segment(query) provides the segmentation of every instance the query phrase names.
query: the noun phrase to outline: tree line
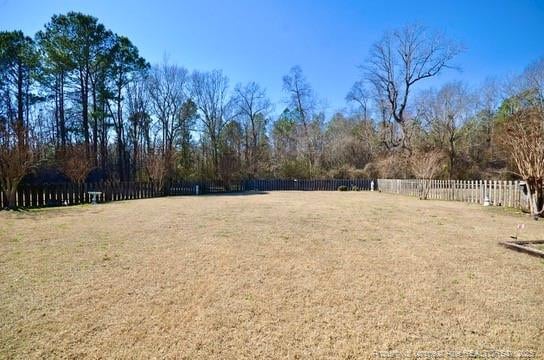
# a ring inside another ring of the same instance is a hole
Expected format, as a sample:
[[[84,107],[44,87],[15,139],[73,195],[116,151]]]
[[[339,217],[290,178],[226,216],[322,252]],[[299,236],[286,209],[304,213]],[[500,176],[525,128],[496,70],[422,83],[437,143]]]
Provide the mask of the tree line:
[[[544,176],[544,58],[530,64],[523,73],[508,79],[492,79],[475,89],[460,81],[449,82],[438,88],[429,87],[429,80],[447,71],[455,71],[455,59],[464,50],[462,45],[421,25],[409,25],[386,33],[371,47],[367,59],[361,62],[361,75],[346,94],[346,108],[326,118],[322,102],[299,66],[293,66],[283,78],[284,103],[273,104],[264,88],[255,82],[231,86],[229,79],[221,70],[191,72],[179,65],[166,61],[151,66],[127,37],[115,33],[92,16],[75,12],[61,15],[55,15],[33,38],[19,31],[0,31],[0,184],[8,199],[13,198],[20,182],[71,181],[153,181],[163,185],[176,180],[219,180],[225,182],[259,178],[446,178],[450,179],[521,178],[526,180],[533,195],[535,213],[543,209],[542,183]]]

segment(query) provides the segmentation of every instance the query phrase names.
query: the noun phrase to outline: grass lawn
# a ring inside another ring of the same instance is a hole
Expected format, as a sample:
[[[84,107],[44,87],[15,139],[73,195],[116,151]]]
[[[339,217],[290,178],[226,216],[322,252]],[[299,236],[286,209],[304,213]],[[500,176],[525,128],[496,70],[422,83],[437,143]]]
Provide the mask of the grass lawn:
[[[498,241],[509,239],[519,222],[528,224],[519,239],[544,239],[544,224],[510,212],[454,202],[421,201],[414,198],[367,192],[276,192],[268,194],[174,197],[25,212],[0,212],[0,358],[70,357],[175,358],[375,358],[374,351],[512,350],[532,350],[537,358],[544,358],[544,260],[498,246]]]
[[[541,251],[544,251],[544,244],[537,244],[536,243],[535,248]]]

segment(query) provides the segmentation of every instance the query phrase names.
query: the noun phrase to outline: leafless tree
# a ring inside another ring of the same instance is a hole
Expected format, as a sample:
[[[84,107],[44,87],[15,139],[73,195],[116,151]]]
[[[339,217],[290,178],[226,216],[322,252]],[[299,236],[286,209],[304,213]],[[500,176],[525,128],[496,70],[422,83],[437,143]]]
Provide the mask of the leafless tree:
[[[411,168],[416,178],[422,180],[421,186],[419,188],[419,197],[424,200],[428,198],[429,191],[431,187],[430,185],[431,181],[436,177],[441,169],[443,160],[443,154],[438,150],[434,150],[426,152],[421,151],[412,155],[411,160]]]
[[[218,170],[220,178],[227,186],[233,181],[240,181],[242,177],[243,141],[244,135],[244,131],[241,125],[238,121],[234,120],[228,123],[221,135],[221,156],[219,162],[219,168]]]
[[[357,104],[358,108],[358,112],[362,120],[368,120],[369,116],[370,94],[365,85],[365,82],[360,80],[354,83],[352,87],[346,96],[346,101]]]
[[[482,126],[482,133],[479,139],[474,139],[482,144],[478,156],[485,159],[491,159],[495,156],[494,145],[494,122],[497,110],[498,109],[503,98],[499,81],[493,78],[487,78],[477,92],[476,96],[477,104],[475,104],[475,108]]]
[[[325,146],[323,151],[321,165],[334,172],[335,169],[346,168],[363,169],[372,159],[376,151],[376,136],[375,129],[371,121],[362,119],[358,117],[346,117],[341,113],[336,113],[328,123],[324,135]]]
[[[417,115],[423,121],[423,125],[428,128],[430,137],[435,143],[433,145],[438,148],[442,148],[447,154],[448,158],[448,174],[450,178],[456,177],[456,162],[458,155],[458,141],[460,140],[462,127],[467,120],[474,115],[475,103],[476,105],[475,97],[469,91],[465,85],[459,82],[454,82],[443,85],[438,91],[430,90],[422,93],[417,104]]]
[[[138,171],[145,169],[144,161],[146,152],[150,149],[151,145],[150,132],[151,123],[150,108],[150,102],[147,90],[146,82],[144,78],[140,78],[135,81],[127,85],[127,90],[126,94],[127,98],[128,122],[128,140],[131,150],[132,168],[131,170],[133,179],[141,180],[142,173]]]
[[[509,152],[516,166],[515,173],[524,179],[527,185],[529,201],[529,206],[532,216],[544,216],[544,74],[544,57],[529,66],[519,79],[515,80],[510,89],[515,94],[506,101],[507,115],[503,125],[503,135],[502,140]]]
[[[176,65],[169,65],[166,60],[161,65],[153,67],[148,78],[148,89],[150,102],[154,113],[160,124],[162,137],[162,147],[161,151],[165,159],[165,164],[168,178],[173,175],[174,159],[174,148],[175,140],[181,128],[179,117],[183,104],[187,98],[186,89],[188,82],[187,70]]]
[[[163,154],[157,149],[151,149],[146,156],[145,166],[150,180],[154,185],[156,190],[160,191],[164,190],[166,175],[167,177],[167,166],[165,158]]]
[[[283,91],[287,94],[286,103],[296,117],[297,127],[298,152],[302,155],[308,163],[311,174],[316,166],[318,145],[320,138],[318,122],[320,118],[315,116],[317,101],[313,90],[299,66],[295,66],[290,69],[289,74],[283,77]]]
[[[445,69],[451,67],[451,61],[462,50],[459,45],[446,38],[441,34],[435,33],[422,26],[416,25],[409,25],[385,34],[381,40],[372,46],[369,59],[363,67],[366,71],[368,79],[375,89],[378,95],[388,103],[387,109],[404,134],[406,132],[407,118],[407,109],[412,88],[417,83],[425,79],[439,75]],[[397,139],[391,139],[392,145],[396,147],[409,148],[405,135]]]
[[[225,127],[233,119],[233,100],[229,95],[228,91],[229,83],[228,79],[221,71],[216,70],[209,72],[194,72],[191,79],[191,95],[201,115],[200,118],[202,122],[204,134],[209,138],[212,155],[213,174],[217,179],[219,176],[220,142],[222,133]]]
[[[12,127],[7,119],[0,117],[0,190],[3,191],[8,204],[8,208],[12,209],[16,208],[16,199],[17,187],[22,179],[31,169],[35,162],[35,152],[27,138],[26,133],[26,129],[22,127],[20,122],[16,121]]]
[[[524,89],[530,93],[531,97],[531,106],[539,112],[544,114],[544,57],[543,57],[529,65],[522,75],[521,78],[521,85]]]
[[[79,185],[84,182],[91,171],[94,167],[93,160],[86,156],[86,146],[83,144],[73,144],[68,146],[58,152],[59,162],[59,169],[71,180]]]
[[[505,132],[503,138],[504,143],[509,150],[517,169],[516,173],[526,181],[529,200],[529,208],[532,215],[537,216],[544,216],[544,117],[542,113],[535,109],[523,109],[513,113],[506,122],[505,127]]]
[[[235,97],[237,112],[242,121],[241,122],[244,129],[247,166],[251,177],[256,177],[259,162],[263,160],[262,151],[262,145],[266,140],[266,132],[267,118],[272,108],[272,105],[264,90],[256,82],[251,82],[243,86],[239,84],[235,89]]]

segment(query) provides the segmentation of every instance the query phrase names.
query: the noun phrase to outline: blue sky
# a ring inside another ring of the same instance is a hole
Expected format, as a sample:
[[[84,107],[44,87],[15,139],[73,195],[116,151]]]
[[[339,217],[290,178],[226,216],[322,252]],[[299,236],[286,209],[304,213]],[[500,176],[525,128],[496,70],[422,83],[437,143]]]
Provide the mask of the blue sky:
[[[142,55],[152,63],[160,62],[166,53],[170,60],[192,70],[222,69],[229,77],[232,84],[254,80],[266,88],[272,100],[277,103],[276,112],[282,109],[282,77],[294,65],[300,65],[320,98],[326,100],[328,113],[345,106],[344,97],[352,83],[360,77],[361,73],[357,66],[366,59],[371,44],[380,38],[384,31],[409,23],[419,23],[444,32],[450,37],[465,44],[466,51],[454,61],[463,71],[449,73],[429,83],[434,86],[451,79],[460,79],[475,87],[490,76],[504,77],[518,73],[531,62],[544,55],[544,0],[448,1],[411,1],[391,0],[387,1],[339,0],[335,1],[259,0],[221,1],[203,0],[168,1],[60,0],[0,0],[0,30],[19,29],[32,35],[48,21],[52,14],[75,10],[94,15],[109,28],[130,38],[138,47]]]

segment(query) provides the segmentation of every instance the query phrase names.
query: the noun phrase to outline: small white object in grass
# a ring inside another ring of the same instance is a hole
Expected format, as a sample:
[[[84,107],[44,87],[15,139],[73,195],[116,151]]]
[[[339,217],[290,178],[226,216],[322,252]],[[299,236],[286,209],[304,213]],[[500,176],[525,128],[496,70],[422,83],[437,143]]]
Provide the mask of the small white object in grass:
[[[484,200],[484,204],[482,205],[486,206],[490,206],[490,201],[488,197],[489,196],[485,196]]]
[[[525,224],[517,224],[516,230],[516,234],[515,237],[511,237],[517,240],[519,235],[519,232],[525,228]]]

